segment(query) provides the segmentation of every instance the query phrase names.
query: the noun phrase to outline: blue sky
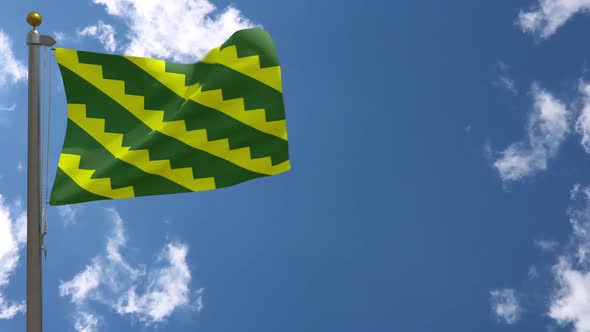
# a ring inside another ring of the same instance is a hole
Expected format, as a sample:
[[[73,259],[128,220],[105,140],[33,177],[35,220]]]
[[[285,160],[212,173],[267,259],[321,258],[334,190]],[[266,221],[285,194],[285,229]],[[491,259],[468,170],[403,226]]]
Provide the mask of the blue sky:
[[[590,0],[360,2],[241,0],[237,2],[196,0],[167,2],[164,8],[155,0],[94,0],[70,2],[20,2],[2,5],[0,30],[0,196],[0,331],[24,331],[25,266],[26,116],[26,13],[37,9],[45,19],[39,30],[60,40],[58,46],[91,51],[159,57],[184,62],[194,61],[241,27],[262,26],[272,34],[281,61],[292,170],[284,174],[210,192],[89,203],[49,209],[48,258],[44,265],[44,325],[46,331],[403,331],[590,331],[590,171],[590,46]],[[65,98],[57,72],[53,82],[53,109],[49,175],[52,182],[65,128]]]

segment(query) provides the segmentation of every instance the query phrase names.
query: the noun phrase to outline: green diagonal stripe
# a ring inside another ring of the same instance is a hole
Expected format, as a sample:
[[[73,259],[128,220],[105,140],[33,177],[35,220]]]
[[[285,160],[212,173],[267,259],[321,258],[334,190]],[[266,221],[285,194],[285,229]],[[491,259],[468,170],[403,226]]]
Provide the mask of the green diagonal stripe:
[[[235,71],[222,65],[216,64],[199,63],[195,64],[184,64],[166,63],[166,71],[186,75],[186,85],[192,85],[198,83],[202,84],[203,91],[222,89],[223,95],[225,99],[244,98],[246,109],[265,109],[268,122],[272,121],[285,119],[282,94],[258,81]]]
[[[64,142],[63,153],[85,156],[81,160],[80,166],[84,169],[96,169],[93,178],[111,178],[112,188],[120,188],[133,185],[136,196],[156,195],[163,192],[172,193],[188,192],[189,190],[175,183],[156,175],[148,174],[130,165],[115,158],[90,136],[72,121],[68,121],[67,130],[68,134]],[[52,193],[50,203],[56,205],[71,203],[81,195],[80,190],[84,195],[83,201],[105,199],[78,186],[61,170],[56,177],[56,184]],[[56,191],[55,189],[61,182],[67,189]]]

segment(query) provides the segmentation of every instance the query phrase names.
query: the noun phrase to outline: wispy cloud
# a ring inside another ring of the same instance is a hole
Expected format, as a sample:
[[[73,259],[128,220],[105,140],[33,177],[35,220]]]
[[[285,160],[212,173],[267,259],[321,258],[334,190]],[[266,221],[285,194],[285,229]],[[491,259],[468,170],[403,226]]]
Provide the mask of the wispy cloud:
[[[535,240],[534,243],[537,247],[544,251],[552,251],[557,248],[558,244],[558,242],[552,240],[542,239],[537,239],[539,240]]]
[[[569,130],[568,111],[565,105],[548,92],[533,84],[532,89],[532,93],[534,101],[533,110],[529,116],[528,123],[526,129],[528,137],[526,141],[512,144],[502,152],[500,158],[495,161],[493,165],[499,173],[500,177],[505,181],[516,181],[535,174],[541,171],[546,170],[548,161],[556,156],[563,141],[564,141]]]
[[[518,91],[516,87],[516,83],[514,79],[510,77],[508,64],[507,66],[503,61],[498,61],[496,68],[496,79],[493,83],[514,95],[518,95]]]
[[[583,104],[582,110],[576,122],[576,130],[581,136],[581,144],[586,152],[590,154],[590,84],[586,83],[580,83],[580,91],[582,95]]]
[[[195,297],[196,299],[193,305],[195,311],[200,312],[203,310],[204,306],[203,298],[204,288],[201,288],[195,291]]]
[[[502,87],[506,90],[515,95],[519,94],[516,88],[515,81],[507,76],[500,74],[499,73],[497,80],[497,84]]]
[[[56,43],[61,44],[66,38],[66,34],[64,32],[58,31],[57,32],[53,32],[52,36],[56,41]]]
[[[79,273],[70,281],[60,283],[59,289],[60,293],[60,296],[70,296],[73,303],[81,304],[86,300],[90,293],[96,290],[100,284],[100,280],[102,271],[102,267],[96,262],[91,265],[87,265],[83,271]]]
[[[0,194],[0,319],[10,319],[19,313],[24,312],[25,306],[23,301],[19,302],[8,301],[2,292],[9,283],[9,278],[17,267],[20,257],[20,252],[23,248],[26,241],[26,216],[21,214],[15,218],[14,213],[5,203],[3,198]]]
[[[578,13],[590,11],[590,0],[537,0],[537,4],[528,10],[520,12],[518,18],[517,22],[523,31],[544,39],[550,37],[573,16]]]
[[[16,107],[16,104],[13,104],[9,106],[0,105],[0,111],[11,112],[15,111]]]
[[[108,306],[121,315],[130,315],[146,325],[162,322],[177,310],[183,308],[197,310],[193,304],[199,301],[202,293],[191,293],[190,288],[191,274],[186,259],[188,248],[186,244],[175,242],[168,243],[161,252],[152,269],[133,267],[123,255],[127,240],[122,219],[116,211],[112,209],[108,212],[113,224],[113,228],[103,253],[93,258],[89,264],[69,281],[61,282],[59,289],[61,296],[70,298],[71,302],[75,303],[80,312],[87,312],[87,308],[94,303],[99,303]],[[95,327],[100,317],[83,315],[76,318],[76,325]],[[79,331],[93,331],[79,329]]]
[[[235,7],[229,7],[220,11],[210,2],[206,0],[176,0],[168,1],[164,4],[158,0],[93,0],[95,4],[103,5],[109,15],[122,19],[128,28],[126,35],[127,39],[124,48],[125,54],[139,56],[166,58],[184,62],[197,61],[210,49],[223,43],[234,31],[254,26]]]
[[[24,81],[27,77],[27,69],[23,63],[15,58],[12,48],[12,42],[8,35],[4,31],[0,30],[0,87],[8,83],[15,83],[20,81]]]
[[[63,220],[65,225],[68,225],[74,223],[78,212],[78,207],[77,207],[70,205],[62,205],[64,206],[59,206],[58,205],[57,210],[60,216]]]
[[[97,331],[98,324],[99,322],[98,317],[92,314],[87,312],[82,311],[77,313],[76,312],[74,327],[78,332],[93,332]]]
[[[93,37],[99,40],[99,41],[107,52],[114,52],[117,47],[117,42],[115,38],[115,28],[111,25],[107,24],[102,21],[98,21],[96,25],[89,26],[81,30],[79,33],[80,36]]]
[[[516,323],[519,319],[521,314],[521,308],[514,289],[497,289],[490,292],[490,303],[493,311],[495,315],[498,320],[507,324],[512,324]]]
[[[577,196],[580,190],[581,185],[578,183],[575,183],[570,191],[570,200],[574,200]]]

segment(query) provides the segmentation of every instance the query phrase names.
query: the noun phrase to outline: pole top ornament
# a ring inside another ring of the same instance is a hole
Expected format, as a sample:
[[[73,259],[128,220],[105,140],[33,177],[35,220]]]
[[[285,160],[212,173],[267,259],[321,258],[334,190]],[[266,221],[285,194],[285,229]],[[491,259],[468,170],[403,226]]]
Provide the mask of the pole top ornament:
[[[26,19],[28,24],[35,28],[40,25],[41,25],[42,21],[42,19],[41,15],[37,12],[30,12],[27,16],[27,18]]]

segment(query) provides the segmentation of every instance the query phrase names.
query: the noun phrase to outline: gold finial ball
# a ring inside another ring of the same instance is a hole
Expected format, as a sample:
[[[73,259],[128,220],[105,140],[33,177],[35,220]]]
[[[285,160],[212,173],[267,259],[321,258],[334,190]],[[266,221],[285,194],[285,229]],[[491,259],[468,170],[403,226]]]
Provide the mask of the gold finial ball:
[[[42,18],[40,14],[37,12],[30,12],[27,16],[26,21],[27,19],[28,24],[34,27],[35,27],[39,26],[42,22]]]

